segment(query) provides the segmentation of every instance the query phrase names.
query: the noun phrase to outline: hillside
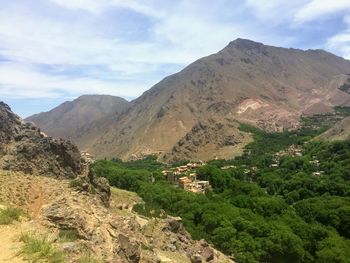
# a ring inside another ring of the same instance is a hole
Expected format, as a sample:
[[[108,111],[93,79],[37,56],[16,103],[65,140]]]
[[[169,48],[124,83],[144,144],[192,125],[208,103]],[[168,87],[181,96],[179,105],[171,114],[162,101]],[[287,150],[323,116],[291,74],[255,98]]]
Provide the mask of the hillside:
[[[333,127],[324,133],[317,137],[318,139],[325,140],[335,141],[338,140],[349,140],[350,138],[350,117],[348,117],[335,124],[334,127]]]
[[[119,116],[124,111],[128,108],[129,102],[121,98],[107,95],[84,95],[70,102],[65,102],[48,112],[44,112],[28,117],[25,121],[33,122],[40,127],[42,131],[52,137],[68,139],[73,141],[82,149],[86,148],[89,144],[93,142],[94,138],[98,137],[100,130],[105,124]]]
[[[183,159],[194,159],[229,158],[241,152],[243,146],[251,140],[249,135],[238,130],[239,122],[249,123],[269,131],[275,131],[298,127],[300,114],[309,115],[330,111],[335,105],[350,105],[350,95],[348,91],[341,88],[347,82],[350,71],[349,61],[322,50],[306,50],[290,49],[268,46],[248,40],[237,39],[219,52],[199,60],[190,65],[180,72],[166,78],[132,102],[131,107],[116,120],[111,121],[102,131],[88,150],[100,157],[119,157],[125,159],[146,154],[158,154],[162,160]]]

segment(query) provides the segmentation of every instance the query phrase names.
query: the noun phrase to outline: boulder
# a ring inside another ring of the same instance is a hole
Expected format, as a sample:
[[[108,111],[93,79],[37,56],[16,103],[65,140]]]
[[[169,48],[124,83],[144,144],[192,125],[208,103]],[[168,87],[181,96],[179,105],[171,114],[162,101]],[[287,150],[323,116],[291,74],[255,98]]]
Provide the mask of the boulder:
[[[201,255],[197,254],[193,255],[190,257],[191,263],[202,263],[202,259]]]
[[[119,254],[121,254],[127,258],[129,262],[136,263],[140,262],[141,256],[140,246],[135,242],[131,242],[128,236],[122,235],[124,234],[119,234],[118,238],[120,249],[118,253]]]

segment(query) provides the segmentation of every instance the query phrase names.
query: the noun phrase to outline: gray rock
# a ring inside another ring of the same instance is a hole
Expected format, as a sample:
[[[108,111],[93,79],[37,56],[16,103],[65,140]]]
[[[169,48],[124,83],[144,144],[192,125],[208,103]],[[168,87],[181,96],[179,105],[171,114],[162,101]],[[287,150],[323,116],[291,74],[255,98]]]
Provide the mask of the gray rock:
[[[80,245],[75,242],[67,242],[60,244],[60,248],[64,251],[68,253],[75,253],[79,251],[80,249]]]
[[[177,249],[177,247],[173,244],[171,243],[166,245],[165,249],[171,251],[171,252],[175,252]]]
[[[193,255],[190,257],[191,263],[202,263],[202,259],[201,255],[197,254]]]

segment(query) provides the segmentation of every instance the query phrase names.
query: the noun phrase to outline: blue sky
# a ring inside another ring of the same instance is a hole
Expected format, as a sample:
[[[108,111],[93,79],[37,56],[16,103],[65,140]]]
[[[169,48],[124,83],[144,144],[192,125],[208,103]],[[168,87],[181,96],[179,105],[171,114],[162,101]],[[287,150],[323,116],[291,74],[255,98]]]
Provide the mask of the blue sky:
[[[239,37],[246,38],[272,45],[308,49],[321,48],[350,59],[350,0],[295,0],[291,1],[279,0],[182,0],[150,0],[146,1],[124,0],[0,0],[0,98],[11,106],[13,110],[23,117],[39,112],[48,110],[64,101],[73,99],[83,94],[109,94],[123,97],[130,100],[140,95],[164,77],[178,71],[198,58],[214,53],[225,47],[229,42]]]

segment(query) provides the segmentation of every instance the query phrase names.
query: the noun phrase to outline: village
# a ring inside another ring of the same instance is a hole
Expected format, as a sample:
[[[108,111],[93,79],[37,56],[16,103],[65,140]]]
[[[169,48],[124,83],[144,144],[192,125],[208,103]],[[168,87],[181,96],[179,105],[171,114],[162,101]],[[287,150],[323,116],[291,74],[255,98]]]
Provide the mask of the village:
[[[271,167],[279,167],[280,165],[280,161],[282,157],[287,156],[297,157],[301,157],[303,156],[302,147],[297,145],[293,144],[285,150],[282,150],[274,154],[273,158],[273,162],[271,165]],[[309,161],[309,163],[315,166],[317,170],[311,174],[314,176],[320,176],[324,174],[324,171],[321,171],[319,170],[320,162],[316,157],[317,156],[312,156],[313,160]]]
[[[166,170],[163,170],[162,173],[168,181],[173,183],[180,187],[186,191],[197,193],[205,193],[205,191],[211,189],[209,181],[197,180],[197,174],[194,170],[206,164],[201,161],[197,162],[191,162],[185,165],[180,166]]]

